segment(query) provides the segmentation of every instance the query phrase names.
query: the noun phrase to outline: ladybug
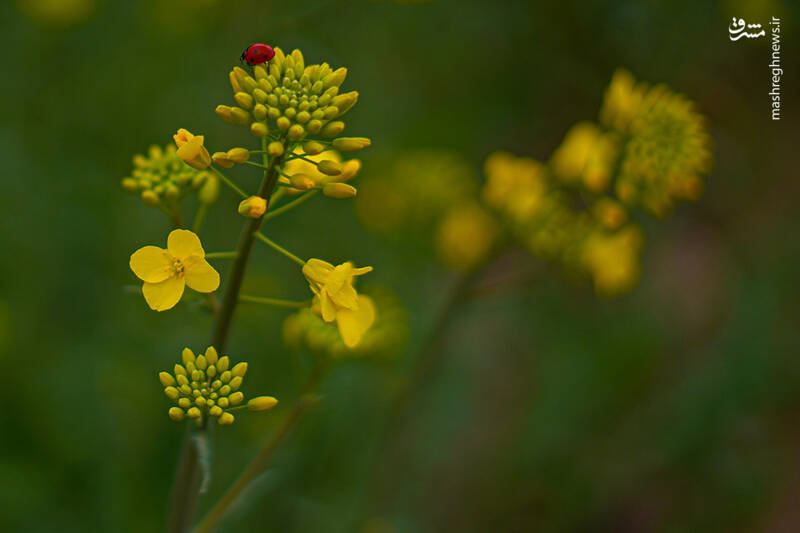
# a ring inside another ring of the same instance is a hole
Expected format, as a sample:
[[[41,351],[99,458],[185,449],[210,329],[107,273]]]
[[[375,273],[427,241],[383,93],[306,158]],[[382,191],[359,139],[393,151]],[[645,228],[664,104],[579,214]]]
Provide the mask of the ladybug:
[[[252,66],[267,63],[275,56],[275,52],[272,46],[262,43],[256,43],[247,47],[243,52],[240,58],[242,62],[246,61],[248,65]]]

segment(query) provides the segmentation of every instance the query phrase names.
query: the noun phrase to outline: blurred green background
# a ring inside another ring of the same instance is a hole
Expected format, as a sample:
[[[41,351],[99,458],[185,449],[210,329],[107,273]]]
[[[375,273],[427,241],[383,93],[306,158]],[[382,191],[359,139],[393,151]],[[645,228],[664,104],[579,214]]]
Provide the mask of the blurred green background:
[[[546,159],[572,123],[595,117],[612,71],[622,65],[642,80],[666,83],[695,100],[712,125],[716,164],[699,204],[682,206],[666,221],[649,221],[641,285],[625,297],[604,301],[522,252],[511,254],[492,275],[522,274],[523,284],[474,296],[454,314],[439,348],[442,362],[413,394],[404,424],[386,422],[390,397],[409,371],[455,278],[434,262],[429,248],[388,243],[359,227],[351,202],[316,201],[272,224],[271,235],[300,254],[374,265],[371,280],[394,290],[410,313],[410,345],[394,359],[347,361],[337,367],[322,388],[325,399],[303,423],[224,526],[225,531],[343,532],[514,531],[797,531],[800,527],[800,364],[800,320],[797,142],[797,4],[786,1],[563,1],[547,6],[530,2],[444,1],[396,3],[391,1],[19,0],[0,5],[0,49],[5,81],[0,84],[0,362],[4,367],[0,401],[0,525],[4,531],[158,531],[161,527],[183,430],[170,419],[155,373],[172,366],[185,344],[200,350],[207,344],[211,318],[183,306],[159,315],[121,287],[136,282],[126,263],[136,247],[164,242],[166,220],[119,188],[133,154],[167,142],[179,126],[205,135],[211,150],[254,143],[247,132],[218,120],[213,107],[232,101],[226,74],[246,45],[257,40],[302,50],[307,60],[349,67],[345,88],[362,94],[348,118],[348,133],[373,138],[359,181],[381,173],[381,158],[400,158],[410,149],[431,148],[459,152],[478,172],[486,155],[499,148]],[[204,509],[248,462],[297,393],[298,373],[280,339],[281,310],[250,308],[239,311],[228,353],[251,364],[246,390],[286,399],[275,412],[249,417],[214,435],[214,481]],[[773,15],[783,20],[783,121],[769,121],[767,41],[729,42],[727,28],[733,14],[765,22]],[[258,248],[245,286],[289,298],[308,291],[294,264]],[[223,193],[202,235],[206,250],[229,250],[241,227],[233,196]],[[233,173],[252,188],[253,173]]]

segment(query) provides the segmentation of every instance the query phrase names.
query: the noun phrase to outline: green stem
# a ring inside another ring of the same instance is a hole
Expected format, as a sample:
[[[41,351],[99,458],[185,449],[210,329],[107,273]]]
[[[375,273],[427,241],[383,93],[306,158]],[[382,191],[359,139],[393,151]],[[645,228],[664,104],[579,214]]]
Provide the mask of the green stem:
[[[259,229],[262,223],[262,218],[247,220],[240,236],[235,258],[227,281],[225,294],[216,314],[216,321],[211,344],[224,354],[235,309],[239,299],[239,294],[254,241],[254,235]],[[169,533],[184,533],[193,521],[195,507],[199,489],[199,469],[196,451],[190,439],[185,439],[179,467],[171,500],[168,527]],[[270,159],[265,152],[263,156],[265,168],[258,195],[264,198],[269,198],[273,191],[278,178],[276,167],[282,160],[281,156]],[[244,196],[243,192],[213,167],[209,167],[227,184]],[[262,147],[266,152],[266,139],[262,139]]]
[[[218,252],[206,253],[205,256],[206,259],[234,259],[238,256],[236,251],[229,251],[227,252]]]
[[[242,302],[256,303],[278,307],[293,308],[302,308],[309,307],[311,303],[310,300],[304,301],[294,301],[282,299],[263,297],[240,294],[239,301]]]
[[[306,192],[297,198],[272,211],[268,211],[262,218],[266,220],[276,217],[298,206],[308,200],[318,192],[317,190],[311,190]]]
[[[200,232],[208,210],[208,205],[201,203],[198,207],[195,215],[192,227],[194,233],[198,233]]]
[[[299,398],[281,425],[261,449],[258,454],[244,470],[218,502],[206,515],[200,523],[193,529],[191,533],[208,533],[213,531],[225,512],[242,492],[264,469],[274,453],[307,411],[317,403],[317,398],[310,394],[310,390],[314,387],[321,374],[316,370],[304,387]]]
[[[264,165],[257,163],[249,161],[244,161],[243,164],[245,164],[256,167],[260,169],[265,169],[268,168]]]
[[[254,236],[258,239],[266,244],[283,255],[302,266],[304,266],[306,262],[300,258],[276,243],[270,239],[260,232],[255,232]]]
[[[244,199],[248,198],[248,195],[233,182],[212,165],[208,167],[218,176],[222,182]]]

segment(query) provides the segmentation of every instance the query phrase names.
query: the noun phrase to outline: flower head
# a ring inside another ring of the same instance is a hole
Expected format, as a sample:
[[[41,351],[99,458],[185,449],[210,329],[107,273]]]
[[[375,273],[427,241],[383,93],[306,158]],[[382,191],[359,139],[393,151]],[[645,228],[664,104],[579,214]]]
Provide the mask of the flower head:
[[[701,176],[709,171],[712,163],[711,140],[704,117],[697,113],[692,102],[663,85],[651,87],[643,83],[636,84],[632,76],[623,70],[614,74],[600,116],[609,126],[620,131],[629,139],[622,149],[615,191],[620,200],[629,205],[639,205],[654,215],[661,216],[667,214],[678,200],[696,200],[702,194],[703,186]]]
[[[220,105],[216,109],[217,114],[231,124],[247,126],[256,137],[265,138],[273,127],[286,133],[290,140],[297,141],[309,134],[317,134],[331,138],[338,136],[345,128],[344,122],[337,120],[353,107],[358,99],[358,93],[354,91],[340,94],[340,88],[347,75],[347,68],[332,69],[327,63],[306,66],[304,58],[299,49],[287,54],[276,46],[274,58],[269,62],[268,70],[263,64],[255,66],[253,76],[238,66],[230,72],[229,77],[237,106]]]
[[[311,307],[327,322],[336,322],[344,343],[351,348],[357,345],[366,331],[370,328],[375,319],[375,310],[371,300],[361,297],[353,286],[354,278],[372,271],[372,267],[355,268],[352,263],[348,262],[335,266],[325,261],[317,259],[308,259],[302,270],[315,296]]]
[[[359,294],[361,302],[368,301],[376,310],[376,317],[374,323],[365,334],[357,346],[351,348],[345,345],[335,324],[326,322],[310,308],[303,308],[288,316],[283,322],[283,339],[287,346],[295,350],[307,349],[318,355],[336,358],[365,357],[389,357],[401,351],[408,338],[408,318],[406,310],[396,296],[386,288],[370,285],[365,294]]]
[[[170,309],[178,303],[184,291],[185,285],[198,292],[207,293],[215,291],[220,283],[219,273],[205,260],[205,254],[198,236],[189,230],[176,229],[169,234],[166,249],[153,246],[146,246],[131,254],[130,266],[135,275],[144,282],[142,292],[149,307],[154,310],[161,311]]]
[[[204,145],[204,136],[195,136],[185,129],[181,128],[173,137],[178,148],[177,152],[177,156],[190,166],[196,169],[201,170],[207,169],[211,162],[211,157]]]
[[[181,421],[187,416],[201,424],[204,418],[216,418],[219,425],[231,425],[234,421],[234,416],[231,411],[246,408],[251,411],[262,411],[273,407],[278,403],[274,397],[266,396],[254,397],[244,404],[244,394],[239,391],[248,367],[247,362],[241,362],[230,368],[230,361],[228,356],[219,357],[214,346],[207,348],[204,355],[195,356],[191,349],[185,347],[182,353],[182,364],[174,365],[174,375],[167,372],[159,372],[159,380],[164,387],[164,393],[177,405],[170,408],[168,414],[173,420]]]
[[[198,195],[202,197],[204,191],[217,185],[217,178],[205,171],[199,171],[186,165],[176,153],[176,147],[171,144],[163,148],[155,145],[151,146],[146,155],[134,155],[133,160],[134,168],[131,175],[122,179],[121,184],[124,189],[133,194],[138,194],[147,205],[165,208],[172,205],[176,205],[180,200],[193,191],[198,191]]]

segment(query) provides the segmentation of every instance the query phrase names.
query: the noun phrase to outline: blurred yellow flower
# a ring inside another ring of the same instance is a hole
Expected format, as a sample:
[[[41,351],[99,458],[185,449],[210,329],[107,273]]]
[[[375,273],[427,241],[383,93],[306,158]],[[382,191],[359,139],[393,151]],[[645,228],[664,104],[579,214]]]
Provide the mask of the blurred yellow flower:
[[[515,222],[524,222],[535,214],[542,207],[544,198],[548,191],[545,166],[531,158],[517,157],[507,152],[499,151],[491,154],[487,157],[484,167],[487,178],[482,194],[484,201],[493,208],[507,215]]]
[[[601,232],[595,233],[589,237],[583,247],[583,261],[593,280],[595,289],[598,294],[610,296],[628,291],[637,283],[640,275],[640,266],[639,255],[643,240],[641,230],[636,226],[630,225],[612,234]]]
[[[204,136],[195,136],[185,129],[181,128],[173,137],[176,145],[178,149],[177,154],[185,163],[194,168],[200,170],[206,169],[211,164],[211,157],[208,151],[204,146]]]
[[[499,229],[496,220],[478,204],[473,201],[455,206],[448,211],[437,230],[435,241],[437,254],[444,265],[452,269],[464,271],[469,270],[486,258],[498,234]]]
[[[375,309],[371,300],[358,294],[353,285],[354,278],[372,271],[372,267],[355,268],[352,263],[346,262],[334,267],[331,263],[317,259],[309,259],[301,269],[315,295],[312,308],[327,322],[336,322],[344,342],[350,349],[357,345],[366,331],[371,327],[375,319]]]
[[[617,154],[617,144],[611,134],[603,134],[597,126],[589,122],[581,122],[571,128],[566,135],[564,140],[554,153],[551,162],[551,167],[556,176],[566,183],[575,185],[581,183],[589,189],[595,192],[600,192],[608,186]]]
[[[198,236],[189,230],[176,229],[169,234],[166,249],[153,246],[146,246],[131,254],[130,267],[136,276],[144,282],[142,289],[145,300],[151,309],[161,311],[170,309],[176,305],[181,298],[186,284],[196,292],[207,293],[215,291],[220,283],[219,273],[205,260],[205,254]]]

